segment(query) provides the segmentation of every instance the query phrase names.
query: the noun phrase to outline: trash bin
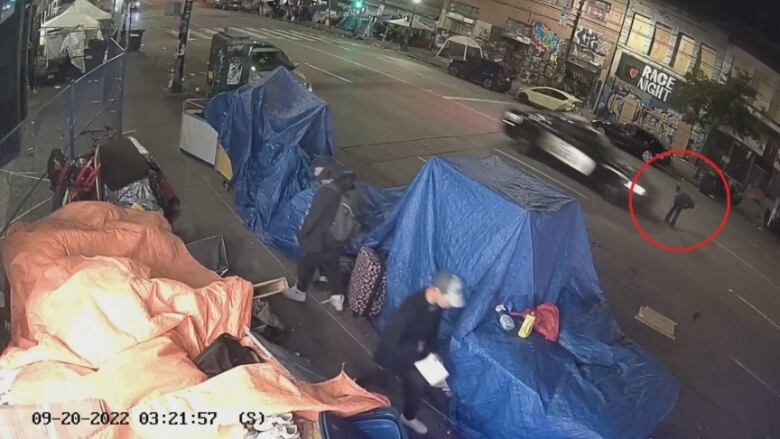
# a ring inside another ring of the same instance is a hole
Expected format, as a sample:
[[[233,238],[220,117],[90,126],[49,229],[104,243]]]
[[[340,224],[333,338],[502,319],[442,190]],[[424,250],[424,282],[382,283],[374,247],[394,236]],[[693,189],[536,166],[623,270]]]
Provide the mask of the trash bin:
[[[142,39],[144,31],[143,29],[135,29],[130,31],[129,38],[128,47],[128,51],[139,51],[142,45]]]
[[[176,1],[167,1],[165,7],[165,16],[180,16],[182,9],[182,2]]]

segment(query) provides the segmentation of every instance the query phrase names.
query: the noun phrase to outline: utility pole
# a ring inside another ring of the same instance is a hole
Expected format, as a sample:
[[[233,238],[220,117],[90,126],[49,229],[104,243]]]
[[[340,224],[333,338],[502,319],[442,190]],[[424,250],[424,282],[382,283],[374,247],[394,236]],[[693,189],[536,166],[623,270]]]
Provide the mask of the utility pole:
[[[191,18],[193,0],[185,0],[180,22],[179,37],[179,42],[176,54],[173,76],[170,87],[170,92],[175,93],[179,93],[183,91],[183,81],[186,49]]]
[[[569,61],[573,47],[577,30],[581,16],[584,5],[587,0],[579,0],[579,4],[573,24],[573,28],[570,37],[569,41],[564,58],[564,69],[567,62]]]

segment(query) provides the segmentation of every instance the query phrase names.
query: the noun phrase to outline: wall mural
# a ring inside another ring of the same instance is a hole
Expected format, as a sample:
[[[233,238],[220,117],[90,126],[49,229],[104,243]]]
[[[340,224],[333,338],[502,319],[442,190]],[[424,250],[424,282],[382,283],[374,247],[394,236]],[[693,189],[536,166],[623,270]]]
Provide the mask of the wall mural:
[[[683,122],[682,115],[662,102],[634,86],[616,78],[612,87],[606,87],[599,104],[599,113],[608,120],[612,122],[628,122],[642,127],[655,135],[668,146],[673,144],[674,137],[677,130]],[[700,150],[703,139],[698,135],[691,135],[691,149]],[[627,109],[634,108],[632,113],[624,114],[624,105],[631,105]]]
[[[558,51],[560,43],[560,39],[557,34],[550,29],[541,21],[538,20],[534,22],[532,27],[531,40],[534,46],[535,46],[541,50],[554,54]]]
[[[599,33],[591,29],[582,27],[576,32],[574,40],[575,42],[573,54],[577,57],[597,66],[602,66],[605,60],[605,57],[609,51],[611,44]]]

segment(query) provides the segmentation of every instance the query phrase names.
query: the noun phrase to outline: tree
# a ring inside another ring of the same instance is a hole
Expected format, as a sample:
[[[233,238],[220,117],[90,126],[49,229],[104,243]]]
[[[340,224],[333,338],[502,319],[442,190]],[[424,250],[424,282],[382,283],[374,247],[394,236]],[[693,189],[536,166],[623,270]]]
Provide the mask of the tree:
[[[677,97],[679,106],[683,109],[684,120],[689,123],[697,122],[710,128],[710,132],[722,126],[730,127],[736,134],[742,136],[756,134],[756,120],[749,109],[750,104],[756,96],[756,90],[750,85],[751,79],[748,75],[740,73],[734,76],[730,76],[725,83],[712,80],[698,72],[685,75],[685,82],[678,85]]]

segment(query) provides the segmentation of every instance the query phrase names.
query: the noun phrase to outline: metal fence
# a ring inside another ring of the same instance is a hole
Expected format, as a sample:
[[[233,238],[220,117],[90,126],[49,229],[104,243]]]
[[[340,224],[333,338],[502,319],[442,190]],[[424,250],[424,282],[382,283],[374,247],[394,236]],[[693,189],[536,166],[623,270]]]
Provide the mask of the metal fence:
[[[48,158],[53,150],[61,149],[70,160],[91,150],[92,144],[90,135],[82,134],[86,131],[111,129],[116,133],[122,133],[122,118],[125,60],[125,50],[121,44],[112,39],[108,43],[103,63],[67,85],[50,101],[29,114],[25,120],[0,140],[0,151],[19,153],[16,157],[0,169],[0,237],[4,235],[8,225],[20,220],[34,220],[44,216],[51,210],[53,195],[47,175]]]

